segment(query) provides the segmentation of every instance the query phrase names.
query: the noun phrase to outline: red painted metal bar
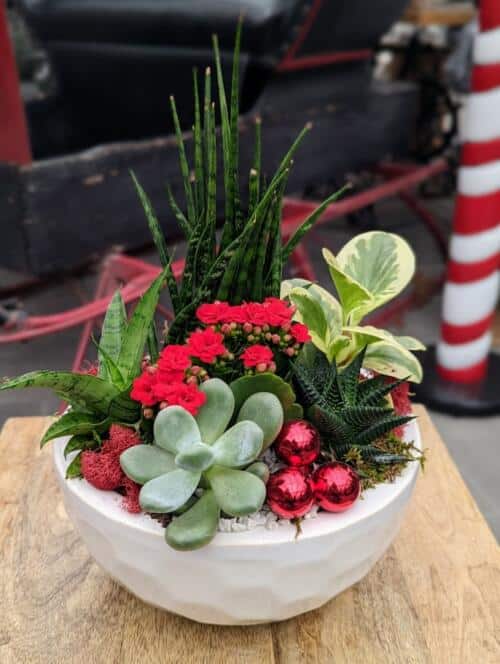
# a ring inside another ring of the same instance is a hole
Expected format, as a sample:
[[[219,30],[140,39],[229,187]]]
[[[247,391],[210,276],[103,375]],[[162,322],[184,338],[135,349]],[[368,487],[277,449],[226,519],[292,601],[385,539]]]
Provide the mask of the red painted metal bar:
[[[361,49],[363,50],[343,51],[323,53],[283,60],[277,67],[277,71],[280,73],[316,68],[324,66],[369,59],[373,56],[373,51],[369,49]]]
[[[31,151],[23,104],[21,97],[16,64],[9,34],[5,2],[0,0],[0,161],[26,164],[31,162]]]

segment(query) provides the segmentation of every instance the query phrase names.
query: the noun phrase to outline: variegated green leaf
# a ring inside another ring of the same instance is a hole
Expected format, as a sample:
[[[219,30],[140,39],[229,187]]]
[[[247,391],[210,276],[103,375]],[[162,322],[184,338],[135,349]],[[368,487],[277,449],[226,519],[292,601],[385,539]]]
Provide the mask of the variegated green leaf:
[[[377,372],[386,375],[399,379],[406,378],[411,381],[417,383],[421,382],[423,375],[421,364],[414,355],[400,344],[388,341],[378,341],[380,342],[370,344],[367,348],[364,361],[364,366]]]
[[[426,351],[426,346],[416,338],[409,336],[395,336],[394,337],[396,341],[407,349],[411,351]]]
[[[328,266],[329,271],[339,296],[343,311],[343,321],[359,322],[360,319],[355,312],[376,307],[376,303],[370,292],[354,279],[343,271],[341,266],[335,256],[327,249],[323,249],[323,256]]]

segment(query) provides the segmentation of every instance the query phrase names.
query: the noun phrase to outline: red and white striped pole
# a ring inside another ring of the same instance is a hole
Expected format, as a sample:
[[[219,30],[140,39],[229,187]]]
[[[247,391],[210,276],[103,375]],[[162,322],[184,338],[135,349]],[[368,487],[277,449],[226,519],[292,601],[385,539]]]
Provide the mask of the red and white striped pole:
[[[441,340],[437,348],[437,369],[440,377],[446,381],[467,385],[477,383],[485,378],[488,368],[488,355],[491,343],[491,329],[499,291],[500,221],[500,0],[482,0],[480,7],[480,30],[475,42],[471,92],[466,103],[461,131],[462,147],[461,165],[458,178],[458,190],[442,314]]]

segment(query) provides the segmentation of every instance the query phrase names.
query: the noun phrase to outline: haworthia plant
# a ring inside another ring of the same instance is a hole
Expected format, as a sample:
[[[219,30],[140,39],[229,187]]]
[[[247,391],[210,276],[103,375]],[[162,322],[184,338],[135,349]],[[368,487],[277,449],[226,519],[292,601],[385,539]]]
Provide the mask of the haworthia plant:
[[[175,100],[171,101],[186,207],[186,214],[168,189],[168,202],[186,238],[187,246],[184,272],[181,283],[177,285],[171,271],[166,275],[175,317],[168,336],[169,343],[182,341],[193,324],[196,308],[202,301],[225,300],[235,304],[244,301],[260,301],[266,296],[278,296],[284,266],[290,254],[329,204],[338,198],[343,190],[332,195],[309,216],[283,247],[281,237],[281,213],[283,196],[294,155],[311,126],[307,124],[282,160],[274,175],[265,186],[261,163],[261,120],[256,121],[255,153],[250,173],[248,195],[241,196],[239,174],[239,61],[241,34],[241,21],[236,33],[230,93],[226,95],[218,43],[214,36],[215,71],[218,99],[225,207],[219,246],[216,250],[216,180],[218,155],[215,106],[212,100],[212,76],[209,68],[205,73],[205,86],[202,109],[196,71],[194,75],[194,122],[192,136],[194,159],[194,168],[188,161],[186,138],[181,131]],[[166,242],[150,201],[135,177],[135,185],[162,261],[165,265],[169,259]],[[248,205],[243,208],[242,199],[248,200]]]
[[[0,390],[19,389],[30,387],[49,388],[72,406],[71,411],[65,414],[49,427],[42,439],[41,445],[64,434],[76,437],[73,449],[86,449],[114,422],[134,424],[140,420],[140,405],[129,396],[132,381],[140,371],[140,365],[151,328],[160,293],[168,271],[168,265],[140,299],[128,323],[126,319],[124,303],[119,292],[115,293],[108,307],[98,348],[99,372],[98,376],[61,371],[35,371],[4,382],[0,386]],[[72,472],[76,474],[76,465]]]
[[[138,501],[144,511],[158,513],[175,513],[181,510],[182,514],[173,520],[166,529],[165,536],[169,545],[180,550],[194,549],[206,545],[216,533],[220,512],[233,516],[243,516],[258,511],[264,502],[266,472],[256,460],[264,446],[271,444],[279,432],[283,422],[283,410],[279,399],[272,393],[256,393],[244,401],[234,425],[227,428],[234,414],[235,398],[229,386],[219,378],[207,380],[201,387],[208,399],[195,418],[180,406],[169,406],[160,412],[154,422],[154,445],[138,445],[123,452],[120,458],[121,467],[128,477],[142,485]],[[186,510],[199,488],[203,494]]]

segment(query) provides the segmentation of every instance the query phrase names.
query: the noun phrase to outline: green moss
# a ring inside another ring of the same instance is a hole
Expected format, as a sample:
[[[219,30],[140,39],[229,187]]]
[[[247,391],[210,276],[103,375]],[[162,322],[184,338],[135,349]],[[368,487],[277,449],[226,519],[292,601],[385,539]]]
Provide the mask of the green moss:
[[[420,451],[412,442],[406,442],[394,434],[390,433],[371,444],[382,452],[406,458],[405,460],[395,463],[383,464],[364,459],[359,448],[352,448],[340,459],[355,468],[361,478],[363,490],[373,488],[379,483],[392,482],[398,477],[409,463],[419,463],[422,469],[424,468],[425,458],[425,452]]]

